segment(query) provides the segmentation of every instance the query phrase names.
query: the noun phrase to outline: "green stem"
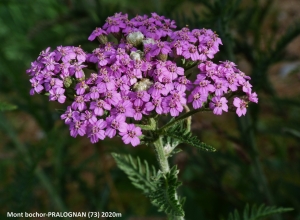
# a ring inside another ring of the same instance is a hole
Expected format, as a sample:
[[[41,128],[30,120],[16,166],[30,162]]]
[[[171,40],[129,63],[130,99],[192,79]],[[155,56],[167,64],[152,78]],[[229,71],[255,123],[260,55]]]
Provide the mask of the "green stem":
[[[168,173],[170,170],[169,164],[168,161],[168,157],[165,153],[162,138],[162,136],[159,136],[157,140],[154,143],[155,151],[157,159],[161,172],[164,174]],[[171,220],[184,220],[184,217],[180,216],[178,216],[168,215],[168,219]],[[176,192],[175,198],[178,200],[178,195]]]
[[[162,140],[162,136],[159,136],[159,137],[154,143],[157,160],[159,164],[160,169],[164,174],[169,172],[170,170],[170,169],[167,156],[165,154]]]

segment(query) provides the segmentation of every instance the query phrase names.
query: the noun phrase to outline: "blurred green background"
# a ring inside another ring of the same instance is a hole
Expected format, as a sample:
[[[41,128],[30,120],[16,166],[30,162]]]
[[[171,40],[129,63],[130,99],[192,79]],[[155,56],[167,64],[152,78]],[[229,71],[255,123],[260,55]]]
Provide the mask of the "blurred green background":
[[[98,45],[87,40],[90,33],[105,22],[106,18],[117,12],[127,13],[132,17],[138,14],[156,12],[176,20],[178,28],[187,25],[191,28],[211,28],[219,34],[223,42],[216,60],[230,60],[236,62],[241,70],[252,77],[251,81],[259,95],[259,105],[250,105],[247,116],[238,118],[231,112],[218,117],[209,112],[199,113],[193,118],[192,130],[203,141],[217,148],[216,154],[196,151],[188,146],[181,146],[184,151],[173,157],[170,162],[178,165],[181,171],[179,175],[182,182],[179,193],[187,199],[185,205],[186,219],[205,219],[212,220],[226,218],[235,208],[242,210],[246,203],[293,207],[294,211],[272,218],[277,219],[300,220],[300,76],[300,0],[149,0],[145,1],[131,0],[25,0],[0,0],[0,101],[17,106],[15,111],[3,111],[3,104],[0,111],[0,218],[5,220],[7,212],[92,211],[106,211],[122,213],[122,219],[165,219],[164,214],[158,213],[145,196],[133,187],[123,172],[117,169],[110,152],[126,153],[143,158],[155,165],[155,156],[152,148],[144,146],[132,147],[123,145],[119,139],[106,140],[93,145],[85,138],[70,138],[68,128],[59,120],[60,114],[55,110],[62,107],[48,101],[46,96],[29,96],[30,84],[25,71],[37,57],[40,51],[50,46],[53,48],[60,45],[81,45],[86,51],[90,51]]]

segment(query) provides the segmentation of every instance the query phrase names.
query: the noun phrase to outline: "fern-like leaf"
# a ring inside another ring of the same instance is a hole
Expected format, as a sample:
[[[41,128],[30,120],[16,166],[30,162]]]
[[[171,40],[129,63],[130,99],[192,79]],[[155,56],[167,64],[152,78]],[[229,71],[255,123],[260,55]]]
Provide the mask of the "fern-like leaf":
[[[149,194],[151,192],[155,190],[155,185],[153,179],[157,175],[155,169],[152,165],[152,170],[150,169],[148,164],[145,160],[141,162],[140,158],[135,159],[129,155],[119,155],[115,153],[111,153],[116,162],[119,168],[126,173],[128,177],[131,181],[133,185],[139,189],[141,189],[145,194]]]
[[[258,207],[259,206],[254,205],[250,208],[248,204],[247,204],[243,212],[243,218],[240,218],[240,216],[237,210],[236,210],[232,213],[229,214],[228,220],[257,220],[262,218],[268,216],[275,214],[281,213],[294,210],[291,208],[286,208],[271,206],[266,206],[263,204]]]
[[[216,149],[205,143],[200,141],[199,139],[190,132],[186,130],[187,129],[183,127],[181,123],[178,123],[164,131],[164,135],[167,136],[168,136],[176,140],[180,143],[185,143],[195,147],[201,150],[209,151],[212,152],[216,151]]]
[[[156,180],[157,184],[156,190],[149,194],[152,204],[158,207],[159,211],[164,211],[166,214],[176,216],[184,216],[184,212],[181,203],[184,203],[184,199],[181,199],[177,198],[176,190],[181,183],[178,180],[177,175],[179,171],[178,171],[176,166],[174,166],[168,173],[161,175],[157,181]]]

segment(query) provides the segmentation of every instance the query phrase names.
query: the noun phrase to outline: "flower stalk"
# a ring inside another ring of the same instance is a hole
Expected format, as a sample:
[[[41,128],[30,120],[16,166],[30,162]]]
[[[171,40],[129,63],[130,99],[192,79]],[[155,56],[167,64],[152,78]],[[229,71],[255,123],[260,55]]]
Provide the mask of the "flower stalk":
[[[162,136],[160,136],[152,143],[154,144],[155,152],[157,160],[160,170],[162,173],[164,175],[170,172],[170,168],[168,160],[168,155],[166,155],[164,148]],[[184,220],[184,218],[185,217],[181,216],[168,215],[168,219],[171,220]],[[178,197],[179,199],[177,192],[175,194],[175,198],[178,202]]]

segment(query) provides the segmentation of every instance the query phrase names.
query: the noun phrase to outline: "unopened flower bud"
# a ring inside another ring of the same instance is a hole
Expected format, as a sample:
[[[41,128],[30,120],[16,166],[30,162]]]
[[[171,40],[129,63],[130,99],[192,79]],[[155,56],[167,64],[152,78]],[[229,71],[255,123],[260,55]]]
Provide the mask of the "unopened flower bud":
[[[131,44],[136,47],[137,46],[141,44],[144,38],[144,35],[139,31],[135,32],[133,32],[128,34],[126,38],[127,42]]]
[[[157,56],[159,60],[166,61],[168,57],[168,55],[167,54],[163,54],[161,53]]]
[[[141,59],[144,54],[142,51],[138,50],[136,51],[132,51],[130,55],[130,58],[133,60],[141,60]]]
[[[108,41],[107,36],[103,35],[99,35],[98,37],[97,35],[97,40],[102,44],[106,44]]]
[[[150,38],[146,38],[146,39],[142,41],[144,45],[151,44],[155,44],[156,43],[154,39]]]
[[[65,78],[64,78],[63,82],[65,87],[68,88],[71,86],[72,82],[72,81],[71,77],[67,77]]]
[[[146,78],[142,78],[141,80],[133,85],[133,90],[136,91],[144,91],[148,90],[153,83],[150,79]]]

